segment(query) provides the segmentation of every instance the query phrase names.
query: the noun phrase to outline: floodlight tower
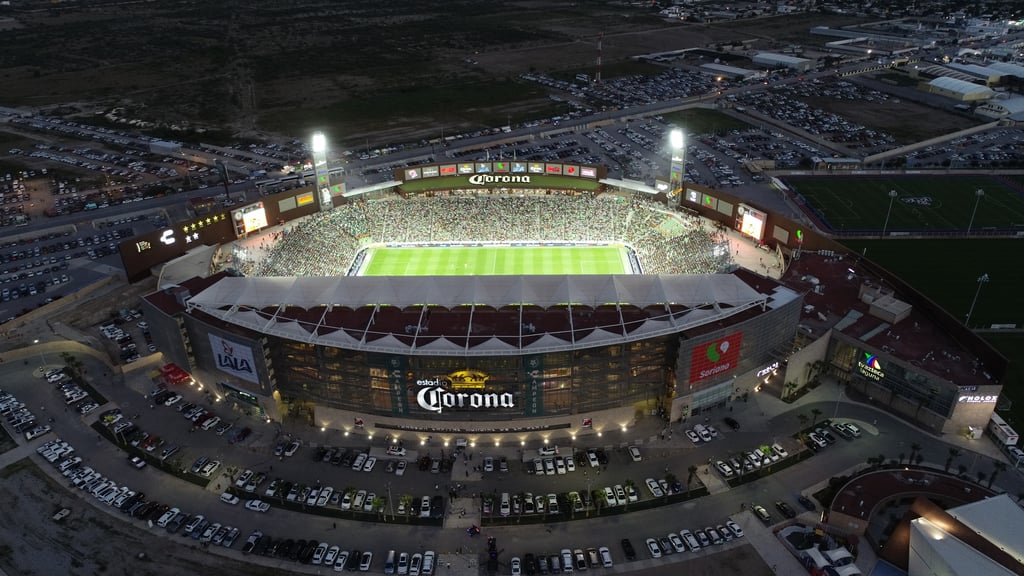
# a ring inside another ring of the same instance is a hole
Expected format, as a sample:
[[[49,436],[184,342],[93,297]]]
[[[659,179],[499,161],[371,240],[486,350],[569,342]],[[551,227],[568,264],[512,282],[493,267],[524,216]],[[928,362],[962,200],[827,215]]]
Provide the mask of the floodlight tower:
[[[670,168],[669,203],[678,206],[683,193],[682,189],[683,185],[683,179],[685,172],[685,160],[684,135],[682,129],[673,129],[670,133],[671,161]]]
[[[319,201],[321,211],[330,210],[333,206],[330,188],[330,181],[327,160],[327,144],[325,135],[321,132],[315,132],[312,137],[312,152],[317,194]]]

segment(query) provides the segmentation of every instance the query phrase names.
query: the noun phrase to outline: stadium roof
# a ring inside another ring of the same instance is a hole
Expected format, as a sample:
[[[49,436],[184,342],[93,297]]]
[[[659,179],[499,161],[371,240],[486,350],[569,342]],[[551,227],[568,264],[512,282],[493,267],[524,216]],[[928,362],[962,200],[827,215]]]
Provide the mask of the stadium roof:
[[[224,278],[189,299],[187,307],[235,325],[263,333],[324,346],[391,353],[450,356],[521,354],[580,349],[633,341],[675,333],[725,319],[748,310],[764,310],[770,299],[734,274],[709,275],[624,275],[368,277],[328,277]]]

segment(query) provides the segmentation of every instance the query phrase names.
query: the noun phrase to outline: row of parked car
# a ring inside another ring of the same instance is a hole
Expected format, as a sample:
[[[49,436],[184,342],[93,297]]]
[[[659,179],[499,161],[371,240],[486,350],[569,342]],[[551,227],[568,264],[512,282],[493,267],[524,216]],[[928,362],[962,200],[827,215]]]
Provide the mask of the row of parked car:
[[[243,554],[248,554],[280,558],[329,568],[336,572],[355,571],[368,572],[372,568],[374,556],[373,551],[347,550],[338,545],[316,540],[294,539],[276,539],[256,529],[247,539],[242,547]],[[396,573],[411,576],[433,576],[437,554],[433,551],[411,554],[405,552],[398,554],[393,550],[388,552],[384,573],[391,574]]]
[[[558,554],[539,554],[527,553],[521,558],[513,557],[509,563],[512,576],[544,574],[570,573],[574,571],[584,571],[588,569],[611,568],[614,564],[610,550],[607,546],[571,549],[561,549]]]
[[[35,413],[30,410],[11,393],[0,390],[0,415],[3,415],[8,425],[18,433],[24,433],[26,440],[31,440],[50,432],[51,428],[48,424],[42,424],[38,422]]]
[[[645,544],[652,559],[675,553],[696,552],[704,548],[715,546],[743,537],[745,533],[740,526],[731,520],[727,520],[722,524],[695,530],[683,530],[678,533],[670,533],[666,536],[660,537],[650,537],[645,540]],[[628,540],[623,540],[623,546],[627,559],[635,559],[636,554],[631,545],[627,548]]]

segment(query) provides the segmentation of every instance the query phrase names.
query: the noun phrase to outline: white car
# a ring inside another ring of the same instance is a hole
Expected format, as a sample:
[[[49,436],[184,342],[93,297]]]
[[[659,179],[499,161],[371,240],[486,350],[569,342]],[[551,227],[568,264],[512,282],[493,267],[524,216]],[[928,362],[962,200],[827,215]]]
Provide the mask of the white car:
[[[252,470],[247,469],[243,472],[235,482],[236,487],[241,488],[245,486],[247,482],[251,479],[254,474]]]
[[[567,472],[571,473],[576,471],[576,465],[573,457],[569,457],[565,458],[565,464]]]
[[[587,457],[589,464],[592,468],[596,468],[600,466],[598,458],[594,450],[587,450]]]
[[[626,505],[628,501],[623,487],[622,485],[614,485],[614,491],[616,504],[620,506]]]
[[[399,460],[396,465],[395,472],[396,476],[403,476],[407,468],[407,462],[404,460]]]
[[[567,471],[564,458],[559,456],[554,459],[554,463],[557,475],[564,475]]]
[[[642,456],[640,450],[637,446],[630,446],[628,449],[631,459],[635,462],[639,462],[642,460]]]
[[[234,505],[238,504],[240,500],[238,497],[231,494],[227,492],[221,493],[220,500],[223,502],[230,505]]]
[[[180,511],[178,508],[171,508],[162,515],[156,522],[157,526],[162,527],[166,527],[170,520],[174,518]]]
[[[625,489],[628,501],[632,503],[638,501],[638,494],[633,485],[630,484],[625,485]]]
[[[360,471],[367,460],[369,456],[365,453],[361,453],[356,456],[351,468],[355,471]]]
[[[608,547],[600,547],[598,550],[602,565],[605,568],[609,568],[613,567],[613,562],[610,551]]]
[[[316,501],[316,506],[322,507],[326,506],[332,495],[334,491],[332,487],[329,486],[322,489],[319,494]]]
[[[392,456],[404,457],[407,454],[406,449],[398,446],[393,445],[388,447],[387,451],[387,455]]]
[[[661,558],[662,554],[660,547],[657,541],[653,538],[647,538],[645,542],[650,554],[654,558]]]
[[[510,562],[511,576],[521,576],[522,570],[521,559],[518,557],[513,557]]]
[[[325,542],[321,542],[316,548],[312,557],[312,564],[317,565],[322,564],[327,552],[329,545]]]
[[[362,471],[367,472],[371,472],[373,469],[377,460],[376,458],[371,456],[366,459],[362,467]]]
[[[701,442],[700,438],[696,432],[691,429],[687,429],[685,432],[686,435],[691,442],[699,445]]]
[[[398,575],[407,575],[409,571],[409,556],[407,552],[401,552],[398,557],[397,565],[396,566]]]
[[[263,501],[259,500],[248,500],[245,504],[246,509],[254,511],[263,513],[267,512],[270,508],[269,504]]]
[[[652,478],[645,479],[645,483],[651,493],[653,497],[657,498],[665,496],[663,491],[656,480]]]
[[[377,498],[376,492],[368,492],[363,507],[363,511],[368,512],[372,512],[374,509],[375,501]]]
[[[367,490],[360,490],[356,492],[351,504],[352,509],[357,510],[361,510],[363,506],[367,496]],[[428,500],[428,510],[429,508],[429,497]]]
[[[209,430],[219,424],[221,420],[218,416],[214,416],[203,423],[201,427],[204,430]]]
[[[741,538],[744,536],[744,532],[742,528],[738,524],[731,520],[727,520],[725,524],[726,528],[731,532],[735,538]]]

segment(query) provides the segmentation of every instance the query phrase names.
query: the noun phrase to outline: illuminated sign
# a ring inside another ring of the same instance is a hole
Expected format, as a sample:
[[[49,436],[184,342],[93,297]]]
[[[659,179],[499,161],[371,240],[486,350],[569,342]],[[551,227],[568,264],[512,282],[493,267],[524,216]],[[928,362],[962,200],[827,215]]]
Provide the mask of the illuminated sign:
[[[313,192],[308,192],[303,194],[296,196],[296,206],[303,206],[314,203],[315,198]]]
[[[416,384],[419,388],[416,395],[417,404],[426,411],[440,413],[445,409],[464,408],[478,409],[483,408],[515,408],[513,393],[507,392],[453,392],[453,390],[470,389],[483,389],[489,377],[485,373],[475,370],[462,370],[441,378],[423,379],[417,380]]]
[[[159,239],[160,242],[165,245],[170,245],[174,244],[176,240],[174,236],[174,230],[168,229],[164,230]]]
[[[148,241],[142,240],[135,243],[136,250],[140,253],[147,250],[152,249],[152,244]]]
[[[748,210],[742,216],[740,232],[748,236],[760,240],[762,239],[764,224],[764,218],[759,214]]]
[[[961,395],[958,399],[958,403],[996,403],[998,399],[998,395]]]
[[[772,373],[778,369],[780,364],[777,360],[771,364],[760,370],[756,373],[756,377],[760,378]]]
[[[252,351],[250,347],[238,344],[210,333],[209,338],[216,363],[218,369],[234,376],[253,383],[258,383]]]
[[[267,226],[267,222],[265,210],[261,205],[259,208],[245,212],[243,216],[244,229],[246,233],[261,229]]]
[[[710,377],[723,374],[735,368],[739,359],[742,337],[742,333],[738,332],[705,344],[695,345],[691,358],[690,375],[689,379],[691,383],[697,382]]]
[[[493,175],[477,174],[468,178],[469,183],[480,186],[481,185],[496,183],[530,183],[531,181],[529,175]]]
[[[876,356],[867,352],[863,352],[864,360],[857,363],[857,366],[861,374],[866,377],[878,381],[886,377],[880,362]]]
[[[589,178],[597,178],[597,172],[595,168],[587,167],[581,167],[580,173],[582,177]]]

